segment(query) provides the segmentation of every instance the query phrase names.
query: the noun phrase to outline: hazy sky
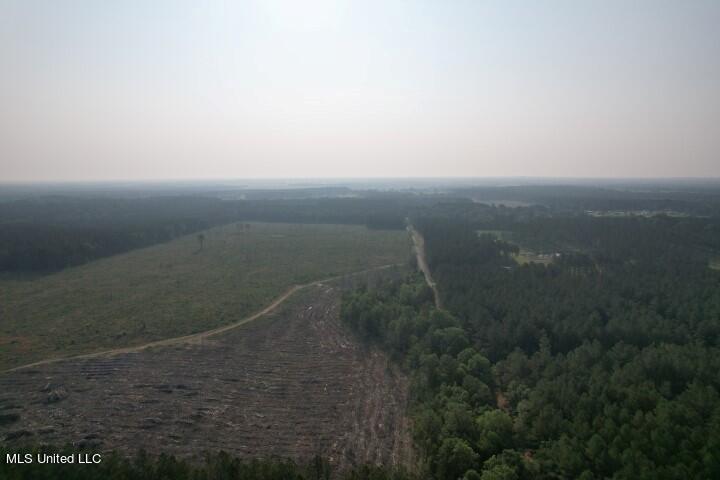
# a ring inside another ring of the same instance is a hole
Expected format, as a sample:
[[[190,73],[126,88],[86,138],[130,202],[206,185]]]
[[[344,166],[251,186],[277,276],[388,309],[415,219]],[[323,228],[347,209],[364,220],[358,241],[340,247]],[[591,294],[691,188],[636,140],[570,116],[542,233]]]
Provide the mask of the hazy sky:
[[[720,176],[720,1],[608,0],[528,1],[370,0],[124,1],[0,0],[0,181],[260,177],[437,176]]]

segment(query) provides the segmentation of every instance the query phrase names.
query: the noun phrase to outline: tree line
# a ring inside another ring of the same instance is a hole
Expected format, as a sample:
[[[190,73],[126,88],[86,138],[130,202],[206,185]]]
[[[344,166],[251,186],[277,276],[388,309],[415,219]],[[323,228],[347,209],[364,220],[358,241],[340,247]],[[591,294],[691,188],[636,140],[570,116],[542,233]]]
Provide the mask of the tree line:
[[[52,272],[101,258],[164,242],[222,224],[253,221],[307,223],[331,223],[365,225],[369,228],[386,229],[402,229],[409,204],[420,201],[404,196],[395,196],[374,198],[330,198],[238,200],[224,200],[192,196],[176,197],[155,197],[134,199],[79,197],[43,197],[0,203],[0,272]]]

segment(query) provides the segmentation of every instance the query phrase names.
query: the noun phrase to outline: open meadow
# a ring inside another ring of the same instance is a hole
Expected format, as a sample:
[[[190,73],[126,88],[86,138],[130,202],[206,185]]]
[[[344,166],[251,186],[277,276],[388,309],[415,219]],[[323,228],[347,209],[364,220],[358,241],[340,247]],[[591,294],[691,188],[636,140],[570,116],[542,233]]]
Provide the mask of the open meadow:
[[[235,322],[261,309],[292,286],[383,265],[405,262],[410,254],[409,240],[405,231],[375,230],[357,226],[252,223],[227,225],[202,232],[202,243],[197,233],[173,241],[100,260],[53,274],[32,279],[2,278],[0,285],[0,370],[50,358],[62,357],[139,344],[199,332]]]

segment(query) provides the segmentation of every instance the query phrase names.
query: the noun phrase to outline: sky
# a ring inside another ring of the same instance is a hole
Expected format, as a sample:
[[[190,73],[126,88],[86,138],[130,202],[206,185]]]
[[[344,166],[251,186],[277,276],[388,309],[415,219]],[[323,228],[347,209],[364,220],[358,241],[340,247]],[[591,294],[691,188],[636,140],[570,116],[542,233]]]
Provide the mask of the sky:
[[[280,0],[188,1],[0,0],[0,181],[89,181],[96,180],[367,177],[482,177],[513,176],[581,177],[720,177],[720,0],[549,0],[545,1],[483,0]]]

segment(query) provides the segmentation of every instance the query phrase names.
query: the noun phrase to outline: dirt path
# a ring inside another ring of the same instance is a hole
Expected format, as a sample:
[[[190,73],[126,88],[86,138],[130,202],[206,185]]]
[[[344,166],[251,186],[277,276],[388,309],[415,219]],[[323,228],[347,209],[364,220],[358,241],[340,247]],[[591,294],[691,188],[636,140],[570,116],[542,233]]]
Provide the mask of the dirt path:
[[[204,451],[224,451],[242,458],[278,456],[303,463],[319,455],[331,462],[334,479],[350,468],[366,463],[413,468],[415,456],[406,411],[408,399],[408,380],[382,351],[361,343],[340,320],[342,293],[355,286],[336,282],[294,289],[295,294],[258,320],[214,336],[202,342],[189,342],[117,355],[57,362],[0,375],[0,411],[16,416],[14,421],[0,425],[0,445],[13,447],[31,444],[71,445],[132,455],[140,448],[152,454],[166,453],[200,462]]]
[[[395,263],[381,266],[315,281],[304,284],[293,286],[263,309],[250,316],[230,324],[193,334],[159,340],[135,346],[124,347],[91,353],[72,356],[51,358],[16,367],[0,372],[0,374],[12,372],[28,368],[49,364],[68,360],[89,359],[98,357],[140,352],[149,348],[200,342],[208,337],[222,333],[253,321],[273,311],[296,292],[307,287],[319,285],[342,278],[397,266]]]
[[[436,286],[436,284],[432,277],[431,272],[427,263],[425,249],[424,239],[420,233],[409,223],[407,228],[411,236],[415,248],[418,265],[424,275],[427,285],[432,289],[436,308],[441,308],[440,296]]]

